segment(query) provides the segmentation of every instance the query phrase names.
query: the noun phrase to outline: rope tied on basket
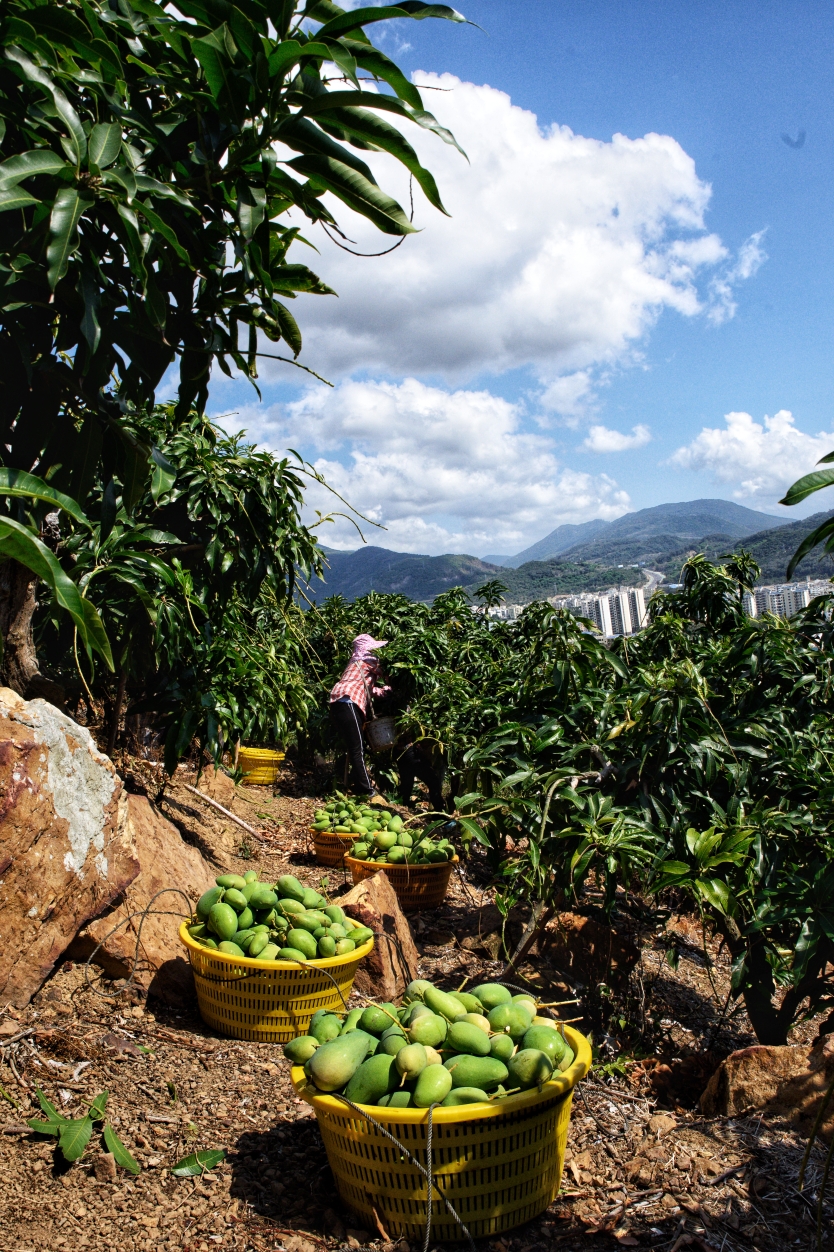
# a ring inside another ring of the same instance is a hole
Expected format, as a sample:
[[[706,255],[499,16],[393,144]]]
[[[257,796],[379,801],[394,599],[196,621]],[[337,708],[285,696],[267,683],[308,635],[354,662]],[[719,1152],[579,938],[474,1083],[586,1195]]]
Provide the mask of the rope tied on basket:
[[[427,1180],[427,1220],[423,1248],[423,1252],[428,1252],[431,1236],[433,1189],[437,1190],[438,1194],[454,1220],[463,1232],[472,1252],[476,1252],[475,1243],[469,1230],[458,1214],[451,1202],[433,1181],[432,1145],[433,1131],[433,1110],[441,1105],[432,1102],[427,1111],[428,1115],[426,1151],[427,1167],[423,1167],[410,1151],[390,1132],[361,1106],[339,1093],[333,1092],[332,1096],[350,1107],[396,1146],[402,1154]]]
[[[137,917],[141,919],[138,927],[135,948],[130,973],[126,981],[128,987],[134,982],[138,966],[142,931],[145,921],[150,916],[167,916],[192,918],[194,912],[193,903],[187,892],[179,888],[172,887],[161,889],[151,897],[144,909],[134,911],[126,916],[104,936],[94,948],[84,963],[85,982],[88,989],[102,998],[117,999],[119,996],[101,991],[94,986],[90,978],[90,966],[97,954],[107,941],[123,927]],[[162,895],[168,893],[174,893],[182,896],[188,906],[188,913],[152,908],[155,901]]]

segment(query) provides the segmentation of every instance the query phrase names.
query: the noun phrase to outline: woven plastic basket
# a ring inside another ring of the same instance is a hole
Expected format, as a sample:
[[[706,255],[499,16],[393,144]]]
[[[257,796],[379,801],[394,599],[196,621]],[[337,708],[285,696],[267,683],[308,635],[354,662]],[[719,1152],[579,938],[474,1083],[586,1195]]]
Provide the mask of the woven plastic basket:
[[[493,1236],[531,1220],[550,1206],[560,1187],[573,1089],[591,1066],[591,1044],[578,1032],[566,1026],[565,1032],[576,1057],[570,1069],[537,1089],[495,1102],[433,1110],[432,1169],[434,1184],[431,1238],[443,1242],[461,1242],[465,1236],[439,1196],[445,1194],[474,1238]],[[422,1243],[426,1221],[427,1182],[409,1160],[373,1125],[334,1096],[322,1095],[307,1087],[303,1067],[293,1067],[292,1080],[299,1095],[313,1106],[339,1193],[364,1228],[375,1229],[377,1216],[390,1238]],[[373,1107],[367,1113],[388,1130],[426,1169],[428,1117],[426,1109],[392,1109]]]
[[[435,864],[407,865],[395,865],[364,861],[345,855],[343,864],[350,869],[354,885],[384,869],[402,909],[407,910],[427,909],[439,906],[445,897],[452,870],[460,859],[456,856],[450,861]]]
[[[319,1009],[342,1010],[351,993],[356,969],[373,948],[373,938],[347,955],[319,959],[315,966],[300,966],[283,961],[266,962],[232,956],[205,948],[195,942],[187,932],[187,924],[183,921],[178,934],[188,951],[194,977],[200,1013],[205,1023],[221,1034],[234,1038],[273,1043],[284,1043],[307,1031],[311,1016]]]
[[[356,840],[356,836],[352,834],[346,835],[337,834],[333,832],[320,831],[310,828],[314,846],[317,863],[325,866],[343,868],[345,855]]]
[[[239,768],[244,772],[246,784],[254,786],[268,786],[275,784],[281,765],[285,758],[285,753],[277,750],[249,747],[240,747],[237,763]]]

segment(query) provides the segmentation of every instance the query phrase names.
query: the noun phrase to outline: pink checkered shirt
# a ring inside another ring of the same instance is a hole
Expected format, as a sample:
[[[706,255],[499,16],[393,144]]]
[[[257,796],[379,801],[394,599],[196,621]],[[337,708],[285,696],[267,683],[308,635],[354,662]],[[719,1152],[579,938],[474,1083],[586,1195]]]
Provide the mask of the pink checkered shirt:
[[[384,694],[387,689],[373,685],[380,673],[379,661],[375,659],[361,660],[351,660],[337,683],[330,692],[330,703],[346,697],[359,706],[366,715],[368,711],[370,690],[376,696]]]

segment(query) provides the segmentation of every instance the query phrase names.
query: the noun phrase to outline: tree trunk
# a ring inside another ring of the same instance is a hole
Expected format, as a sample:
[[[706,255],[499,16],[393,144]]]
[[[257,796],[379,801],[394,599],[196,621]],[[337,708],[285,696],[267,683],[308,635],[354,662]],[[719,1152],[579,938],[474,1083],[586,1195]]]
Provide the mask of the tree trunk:
[[[33,618],[37,606],[36,593],[37,576],[17,561],[10,559],[0,563],[0,633],[3,649],[0,659],[0,685],[8,686],[26,699],[43,698],[61,706],[64,698],[63,688],[40,675],[33,635]]]

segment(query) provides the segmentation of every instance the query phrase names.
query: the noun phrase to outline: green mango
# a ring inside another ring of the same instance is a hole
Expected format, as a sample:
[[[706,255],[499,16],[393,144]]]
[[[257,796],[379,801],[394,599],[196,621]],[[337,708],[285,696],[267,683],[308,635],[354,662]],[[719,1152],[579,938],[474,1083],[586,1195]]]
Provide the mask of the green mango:
[[[395,1058],[398,1071],[406,1081],[417,1079],[428,1064],[426,1048],[420,1043],[411,1043],[398,1050]]]
[[[420,1000],[417,1000],[413,1004],[404,1006],[407,1010],[406,1019],[409,1025],[415,1022],[418,1017],[429,1015],[434,1016],[431,1009]]]
[[[368,1032],[362,1031],[361,1028],[357,1028],[358,1033],[362,1034],[367,1040],[367,1051],[366,1056],[369,1057],[375,1055],[379,1049],[380,1040],[375,1036],[368,1034]]]
[[[456,1054],[464,1053],[476,1056],[484,1057],[490,1055],[490,1040],[488,1035],[479,1027],[470,1023],[462,1022],[453,1022],[449,1028],[446,1041],[446,1048]]]
[[[425,992],[423,998],[425,1003],[434,1013],[447,1019],[451,1023],[464,1016],[467,1010],[459,1000],[431,985]]]
[[[412,1042],[434,1047],[444,1042],[447,1032],[447,1023],[445,1018],[433,1013],[429,1015],[421,1015],[413,1022],[409,1024],[408,1035]]]
[[[271,909],[277,907],[279,898],[274,891],[267,886],[259,885],[255,891],[251,893],[248,902],[253,911],[258,911]]]
[[[393,865],[405,864],[407,859],[405,849],[401,847],[392,847],[387,854],[387,862]]]
[[[534,1048],[521,1048],[508,1062],[509,1079],[511,1087],[518,1087],[524,1090],[538,1086],[549,1079],[553,1071],[553,1064],[544,1052]]]
[[[363,926],[356,926],[350,933],[350,938],[354,943],[357,948],[366,943],[374,937],[374,933],[370,928]]]
[[[248,907],[248,902],[246,897],[241,890],[234,888],[229,888],[224,893],[222,902],[232,907],[238,915]]]
[[[480,1001],[487,1013],[497,1005],[511,1003],[512,995],[508,989],[497,983],[486,983],[474,988],[471,993]]]
[[[213,938],[207,937],[201,937],[198,941],[202,947],[210,949],[217,950],[218,946],[217,942]]]
[[[453,1075],[441,1065],[427,1065],[420,1074],[417,1080],[413,1094],[413,1102],[415,1106],[425,1108],[436,1103],[442,1103],[451,1090],[453,1083]]]
[[[205,923],[202,922],[190,925],[187,928],[189,934],[192,938],[197,939],[204,938],[207,933],[207,929]]]
[[[317,939],[317,949],[319,958],[330,958],[336,955],[337,942],[334,938],[327,935],[323,935]]]
[[[458,1055],[449,1058],[443,1064],[451,1075],[453,1087],[476,1087],[488,1092],[507,1079],[509,1071],[506,1065],[493,1057],[479,1057],[468,1055]]]
[[[305,958],[309,960],[315,959],[318,954],[317,942],[308,930],[297,928],[293,928],[287,932],[286,939],[286,943],[288,947],[294,948],[304,953]]]
[[[459,1088],[453,1088],[442,1102],[443,1107],[450,1107],[485,1102],[489,1102],[489,1097],[486,1092],[478,1088],[472,1087],[461,1087]]]
[[[243,876],[244,877],[244,881],[247,885],[255,883],[258,881],[258,871],[254,870],[247,870]]]
[[[221,887],[214,887],[205,892],[200,898],[197,904],[196,909],[197,916],[204,922],[208,919],[210,911],[213,906],[221,901],[225,890]]]
[[[324,923],[322,920],[322,915],[316,912],[306,912],[292,916],[292,926],[307,930],[311,934],[317,929],[324,928]]]
[[[332,923],[328,931],[329,935],[335,940],[343,939],[348,937],[347,929],[342,925],[338,923]]]
[[[532,1016],[526,1006],[518,1005],[510,1003],[498,1005],[489,1012],[488,1019],[492,1030],[497,1033],[505,1033],[510,1035],[514,1042],[518,1042],[530,1027],[532,1023]]]
[[[279,949],[277,955],[274,959],[290,962],[306,961],[309,959],[305,953],[296,948],[287,946]]]
[[[408,1046],[408,1041],[405,1035],[399,1029],[394,1028],[384,1033],[380,1039],[379,1050],[395,1057],[404,1047]]]
[[[225,889],[235,889],[240,890],[247,884],[244,878],[235,874],[225,874],[215,878],[215,881],[218,886]]]
[[[336,923],[341,924],[345,917],[344,911],[338,906],[328,906],[323,909],[323,911],[332,923]]]
[[[238,930],[234,937],[234,942],[246,952],[248,953],[250,943],[256,932],[250,928],[243,930]]]
[[[275,888],[279,896],[294,899],[303,904],[304,902],[304,894],[307,889],[300,883],[298,879],[291,875],[284,875],[278,879]]]
[[[346,1016],[343,1023],[341,1033],[343,1035],[358,1028],[358,1023],[364,1010],[361,1008],[356,1008],[349,1011]]]
[[[537,1013],[537,1003],[534,997],[528,994],[517,994],[512,997],[512,1003],[521,1005],[528,1008],[531,1015],[531,1019],[534,1019]]]
[[[337,941],[335,947],[335,956],[341,956],[346,955],[355,950],[357,945],[353,939],[345,938]]]
[[[308,909],[317,908],[322,900],[320,893],[314,889],[310,888],[303,888],[302,904]]]
[[[413,841],[412,837],[408,832],[400,830],[396,832],[397,838],[397,846],[403,847],[404,849],[409,850],[413,847]],[[389,829],[394,829],[393,827],[389,827]]]
[[[410,1004],[415,1000],[422,1000],[426,988],[432,985],[426,978],[416,978],[409,984],[403,997],[403,1004]]]
[[[308,1035],[302,1035],[288,1042],[283,1048],[284,1056],[294,1065],[303,1065],[313,1054],[320,1045],[317,1039]]]
[[[459,1001],[463,1006],[467,1013],[471,1013],[482,1014],[483,1006],[479,999],[473,995],[465,992],[454,991],[449,993],[451,997]]]
[[[269,937],[267,932],[263,931],[255,931],[248,947],[248,954],[252,957],[257,957],[267,946],[269,942]]]
[[[467,1013],[460,1021],[476,1026],[488,1035],[492,1034],[488,1019],[481,1013],[474,1012],[472,1013]]]
[[[309,1061],[310,1076],[317,1089],[324,1092],[340,1091],[350,1080],[365,1059],[368,1051],[368,1037],[364,1032],[353,1030],[348,1033],[331,1040],[316,1049]]]
[[[490,1039],[490,1055],[495,1058],[506,1063],[516,1050],[516,1045],[508,1034],[495,1034]]]
[[[574,1063],[575,1055],[570,1046],[568,1045],[565,1053],[561,1060],[558,1063],[558,1068],[560,1072],[565,1072]]]
[[[232,908],[224,903],[216,903],[211,908],[208,918],[208,928],[222,941],[231,940],[237,929],[237,915]]]
[[[379,850],[387,852],[397,845],[397,839],[396,833],[384,831],[378,831],[374,836],[374,843]]]
[[[404,1089],[403,1089],[384,1095],[379,1099],[378,1104],[381,1107],[398,1108],[404,1108],[413,1107],[413,1100],[412,1093]]]
[[[277,910],[282,914],[286,916],[303,915],[307,911],[299,901],[288,898],[280,898],[277,903]]]
[[[545,1053],[554,1067],[556,1066],[569,1049],[566,1042],[559,1031],[543,1026],[532,1025],[524,1035],[521,1041],[521,1049],[536,1049]]]
[[[396,1006],[388,1003],[381,1006],[369,1005],[364,1009],[359,1022],[360,1028],[373,1035],[380,1036],[396,1022]]]
[[[392,1093],[399,1085],[400,1076],[395,1064],[395,1057],[383,1052],[377,1054],[365,1060],[354,1073],[344,1091],[344,1096],[358,1104],[375,1105],[382,1095]]]
[[[392,818],[389,819],[389,829],[396,831],[402,830],[403,826],[403,819],[399,814],[395,814]]]
[[[279,959],[279,948],[277,944],[273,943],[268,943],[261,951],[256,959],[266,961],[273,961]]]
[[[233,956],[242,957],[246,954],[237,944],[230,941],[223,941],[218,944],[218,950],[224,953]]]
[[[314,1022],[312,1018],[308,1031],[321,1045],[340,1035],[343,1024],[337,1015],[330,1013],[325,1013]]]
[[[251,909],[247,905],[238,915],[238,929],[243,930],[251,928],[254,922],[254,915]]]
[[[335,1015],[328,1009],[323,1008],[316,1011],[312,1016],[310,1020],[309,1027],[311,1028],[320,1020],[326,1016]]]

